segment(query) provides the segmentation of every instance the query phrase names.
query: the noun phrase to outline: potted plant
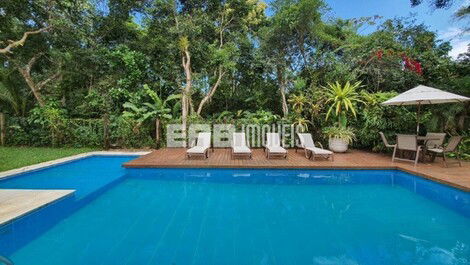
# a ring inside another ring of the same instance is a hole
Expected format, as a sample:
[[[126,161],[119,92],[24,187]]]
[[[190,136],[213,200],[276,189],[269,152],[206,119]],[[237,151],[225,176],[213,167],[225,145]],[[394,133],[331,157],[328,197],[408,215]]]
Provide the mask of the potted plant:
[[[356,89],[361,86],[360,81],[352,84],[349,81],[342,85],[337,82],[333,84],[328,83],[328,87],[324,88],[327,90],[326,95],[326,104],[330,104],[326,118],[327,121],[332,114],[338,119],[334,127],[325,128],[324,132],[329,139],[329,149],[334,152],[345,152],[348,150],[348,146],[354,138],[354,133],[351,129],[347,127],[347,116],[349,113],[356,117],[356,104],[363,102],[360,98],[360,96]]]
[[[348,146],[353,140],[355,136],[353,131],[352,129],[348,127],[332,126],[333,127],[329,127],[325,128],[323,132],[328,138],[329,149],[334,152],[345,152],[348,150]]]

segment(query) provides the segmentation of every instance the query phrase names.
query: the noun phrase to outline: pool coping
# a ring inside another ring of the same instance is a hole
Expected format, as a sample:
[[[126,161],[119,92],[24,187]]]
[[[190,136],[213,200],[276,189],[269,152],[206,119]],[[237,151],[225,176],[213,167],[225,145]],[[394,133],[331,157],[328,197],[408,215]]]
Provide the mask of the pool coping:
[[[22,205],[19,207],[17,206],[13,207],[13,211],[9,213],[1,213],[7,216],[1,219],[5,219],[0,221],[0,227],[7,225],[14,222],[19,219],[39,210],[52,204],[64,199],[72,196],[75,194],[75,190],[67,189],[0,189],[0,193],[8,192],[11,193],[21,193],[21,195],[17,194],[12,196],[13,195],[7,195],[12,197],[7,200],[11,200],[19,196],[32,196],[37,198],[37,196],[42,196],[41,193],[52,198],[41,198],[42,202],[41,202],[36,205]]]
[[[135,152],[129,151],[91,151],[93,152],[88,152],[70,156],[65,157],[53,160],[31,165],[6,171],[0,172],[0,180],[20,174],[42,169],[66,163],[85,158],[92,156],[112,156],[139,155],[139,156],[148,154],[152,151],[139,151]]]

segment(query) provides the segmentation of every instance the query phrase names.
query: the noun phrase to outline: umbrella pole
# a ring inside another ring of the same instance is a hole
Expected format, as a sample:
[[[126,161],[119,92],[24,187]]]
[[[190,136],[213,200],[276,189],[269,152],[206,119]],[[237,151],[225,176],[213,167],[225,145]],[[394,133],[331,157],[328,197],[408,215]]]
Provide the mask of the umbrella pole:
[[[418,106],[417,119],[417,125],[416,134],[419,135],[420,123],[420,110],[421,102],[418,102]]]

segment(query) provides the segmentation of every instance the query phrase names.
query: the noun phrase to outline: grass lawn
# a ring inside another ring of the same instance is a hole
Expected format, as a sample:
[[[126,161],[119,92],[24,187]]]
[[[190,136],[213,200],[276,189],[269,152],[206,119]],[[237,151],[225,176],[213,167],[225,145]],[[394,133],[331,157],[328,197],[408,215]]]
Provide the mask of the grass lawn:
[[[29,147],[0,147],[0,172],[12,169],[30,165],[43,162],[60,158],[77,154],[97,150],[92,148],[63,148]]]

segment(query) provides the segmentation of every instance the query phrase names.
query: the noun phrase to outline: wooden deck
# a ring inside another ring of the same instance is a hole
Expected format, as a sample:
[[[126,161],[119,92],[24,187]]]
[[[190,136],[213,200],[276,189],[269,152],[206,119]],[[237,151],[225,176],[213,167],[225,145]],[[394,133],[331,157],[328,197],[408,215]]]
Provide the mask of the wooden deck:
[[[335,161],[330,161],[319,159],[312,161],[305,158],[304,153],[300,150],[296,153],[294,149],[289,149],[288,159],[267,159],[262,149],[253,149],[253,159],[232,159],[230,149],[215,149],[210,155],[208,159],[197,158],[187,159],[185,155],[185,149],[181,148],[168,148],[154,151],[151,153],[143,156],[124,164],[124,167],[131,168],[199,168],[203,167],[218,168],[336,168],[367,169],[399,169],[417,175],[470,192],[470,162],[463,162],[461,167],[456,164],[450,164],[448,168],[444,167],[441,159],[437,158],[435,162],[431,163],[420,163],[415,167],[413,163],[398,161],[392,163],[390,155],[367,152],[354,150],[344,154],[335,154]]]
[[[74,190],[34,190],[18,189],[14,190],[0,189],[0,225],[10,222],[35,210],[74,193]]]

